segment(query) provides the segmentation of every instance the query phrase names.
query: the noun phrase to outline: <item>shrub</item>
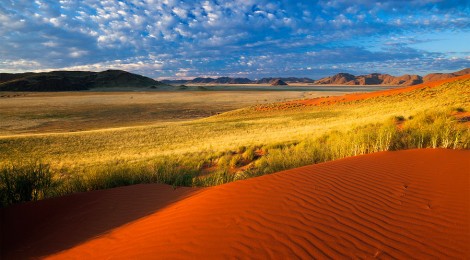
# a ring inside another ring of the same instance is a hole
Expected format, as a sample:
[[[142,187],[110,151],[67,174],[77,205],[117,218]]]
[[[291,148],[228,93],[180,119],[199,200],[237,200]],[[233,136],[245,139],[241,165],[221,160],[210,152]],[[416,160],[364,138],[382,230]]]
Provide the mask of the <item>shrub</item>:
[[[452,111],[461,112],[465,112],[465,109],[462,107],[458,107],[451,110],[454,110]]]
[[[400,122],[405,121],[405,117],[403,116],[396,116],[394,117],[395,121]]]

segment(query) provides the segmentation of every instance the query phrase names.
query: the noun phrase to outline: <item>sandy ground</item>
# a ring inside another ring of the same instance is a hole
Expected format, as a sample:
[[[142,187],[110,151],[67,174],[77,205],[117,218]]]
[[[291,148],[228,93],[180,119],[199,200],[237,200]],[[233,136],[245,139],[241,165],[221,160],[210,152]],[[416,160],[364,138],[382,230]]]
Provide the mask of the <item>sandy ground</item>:
[[[356,258],[443,259],[469,258],[470,230],[469,224],[470,196],[470,151],[427,149],[379,153],[355,157],[294,169],[260,177],[205,189],[187,188],[174,189],[168,186],[155,184],[132,186],[72,195],[65,197],[14,206],[2,212],[3,236],[2,259],[15,259],[40,256],[52,259],[144,259],[148,258],[171,259],[187,258],[208,259],[243,258],[266,259]]]

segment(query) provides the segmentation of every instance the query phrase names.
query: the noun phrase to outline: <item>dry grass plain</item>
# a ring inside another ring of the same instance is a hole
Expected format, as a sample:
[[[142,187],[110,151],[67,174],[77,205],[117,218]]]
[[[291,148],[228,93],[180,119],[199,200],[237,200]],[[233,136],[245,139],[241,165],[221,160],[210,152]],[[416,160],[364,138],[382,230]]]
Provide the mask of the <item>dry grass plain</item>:
[[[210,91],[165,91],[143,92],[95,92],[18,93],[0,93],[0,136],[34,133],[70,132],[109,128],[150,125],[161,122],[171,122],[201,118],[218,114],[224,112],[258,104],[263,104],[297,99],[312,98],[322,96],[329,96],[342,95],[350,92],[342,91],[314,91],[310,90],[282,91],[242,91],[238,90],[226,91],[222,90]]]
[[[26,179],[44,175],[48,176],[46,184],[39,182],[44,188],[33,188],[37,199],[58,196],[69,193],[116,187],[139,183],[164,183],[176,186],[211,186],[297,167],[357,155],[382,151],[418,148],[440,148],[466,149],[470,148],[470,131],[466,114],[470,109],[470,77],[460,77],[451,82],[423,85],[396,92],[373,92],[358,99],[347,96],[332,103],[306,104],[302,101],[294,102],[278,102],[287,99],[309,98],[314,96],[303,92],[224,92],[208,91],[176,93],[76,93],[37,94],[37,104],[29,116],[60,112],[62,107],[70,113],[78,112],[77,116],[57,119],[58,124],[67,128],[57,129],[39,124],[28,128],[19,129],[0,137],[0,176],[5,180],[24,174]],[[12,115],[31,108],[24,102],[27,96],[5,100],[25,99],[16,106],[6,106]],[[167,114],[171,118],[156,120],[142,114],[154,112],[157,107],[164,108],[158,113]],[[195,111],[205,111],[209,114],[231,109],[235,106],[245,107],[203,118]],[[29,199],[12,195],[3,199],[5,205]],[[128,109],[135,104],[141,104],[147,112],[138,113]],[[68,132],[82,126],[90,131]],[[185,109],[190,110],[186,119],[180,116]],[[11,190],[8,183],[0,186],[4,190]],[[105,107],[109,113],[95,112]],[[175,103],[180,104],[179,110],[172,107]],[[37,163],[48,166],[37,168]],[[268,103],[272,100],[278,103]]]

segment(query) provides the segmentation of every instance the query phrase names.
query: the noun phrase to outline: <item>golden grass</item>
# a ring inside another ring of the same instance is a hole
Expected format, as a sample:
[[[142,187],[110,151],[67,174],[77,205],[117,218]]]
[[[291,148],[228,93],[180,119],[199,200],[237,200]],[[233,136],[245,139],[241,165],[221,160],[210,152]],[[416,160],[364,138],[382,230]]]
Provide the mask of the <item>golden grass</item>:
[[[145,161],[161,155],[174,155],[204,151],[220,152],[243,146],[264,145],[281,142],[301,141],[306,138],[316,137],[333,130],[343,131],[372,123],[381,122],[397,115],[408,117],[424,111],[454,107],[461,107],[469,111],[470,95],[468,89],[469,79],[453,83],[448,83],[438,87],[415,91],[391,97],[382,97],[349,103],[320,107],[302,107],[286,110],[256,111],[253,107],[241,109],[203,119],[181,122],[160,123],[149,126],[107,129],[73,133],[51,134],[32,136],[17,136],[0,138],[0,161],[3,162],[25,158],[35,158],[55,166],[78,167],[87,167],[113,161]]]
[[[393,96],[382,96],[369,99],[316,107],[296,107],[280,110],[281,104],[271,104],[272,110],[259,111],[253,106],[232,111],[206,118],[191,121],[158,123],[146,126],[128,127],[69,133],[55,133],[36,135],[0,137],[0,165],[9,165],[18,161],[35,160],[47,164],[56,174],[56,178],[63,180],[74,179],[74,185],[84,185],[80,188],[69,187],[59,193],[110,187],[142,182],[163,182],[178,185],[212,185],[282,169],[358,154],[393,149],[382,138],[394,138],[395,149],[418,147],[420,142],[425,147],[435,146],[453,148],[468,148],[468,125],[459,123],[451,116],[452,110],[470,111],[470,79],[463,79],[436,87],[419,89]],[[401,132],[394,124],[392,133],[387,133],[391,118],[407,119]],[[320,153],[324,145],[329,154],[319,154],[319,160],[312,158],[299,159],[301,153],[316,156],[313,152]],[[365,133],[369,131],[377,132],[372,141]],[[427,113],[439,110],[438,116],[429,115],[431,119],[426,119]],[[216,167],[215,171],[204,174],[205,168]],[[252,150],[248,155],[239,147],[246,147]],[[408,119],[414,116],[424,117],[418,120]],[[419,142],[419,134],[428,139]],[[234,171],[241,171],[237,174],[228,174]],[[276,166],[276,161],[284,165]],[[198,178],[202,173],[205,179]],[[251,164],[248,157],[254,160]],[[440,128],[433,129],[436,124]],[[254,151],[265,149],[259,153]],[[447,123],[452,127],[445,127]]]

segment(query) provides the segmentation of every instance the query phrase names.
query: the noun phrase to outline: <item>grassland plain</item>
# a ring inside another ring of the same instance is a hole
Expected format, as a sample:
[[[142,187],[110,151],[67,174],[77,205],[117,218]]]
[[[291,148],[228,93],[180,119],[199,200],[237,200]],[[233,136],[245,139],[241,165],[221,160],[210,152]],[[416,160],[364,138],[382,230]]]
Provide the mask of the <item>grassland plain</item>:
[[[72,192],[114,187],[136,183],[159,182],[180,185],[209,186],[309,164],[378,151],[431,147],[458,148],[468,149],[470,144],[470,132],[466,114],[470,109],[470,79],[467,77],[433,87],[424,87],[393,95],[386,95],[365,99],[319,106],[292,106],[287,108],[281,103],[253,106],[198,120],[179,122],[159,123],[147,126],[115,128],[68,133],[0,137],[0,163],[3,189],[10,184],[5,184],[12,172],[24,172],[32,164],[42,166],[41,170],[53,179],[42,186],[38,186],[37,198],[56,196]],[[18,202],[12,194],[9,199],[3,199],[3,205]]]
[[[344,93],[340,91],[320,92],[313,92],[309,90],[285,91],[226,91],[222,90],[218,91],[194,91],[112,92],[107,91],[99,92],[87,92],[7,93],[0,93],[0,135],[81,131],[107,128],[154,124],[158,122],[171,122],[201,118],[232,110],[257,104],[270,103],[306,97],[314,97],[322,94],[329,95],[340,95]]]
[[[173,122],[203,118],[224,112],[257,104],[261,104],[306,98],[313,98],[321,96],[336,96],[354,92],[367,92],[392,88],[392,86],[365,86],[343,87],[338,86],[316,87],[301,87],[297,86],[279,87],[266,86],[253,88],[244,86],[212,86],[199,90],[198,86],[176,91],[174,87],[152,91],[144,91],[137,89],[106,88],[99,91],[73,92],[0,92],[0,136],[21,134],[70,132],[122,127],[151,125],[160,122]]]

